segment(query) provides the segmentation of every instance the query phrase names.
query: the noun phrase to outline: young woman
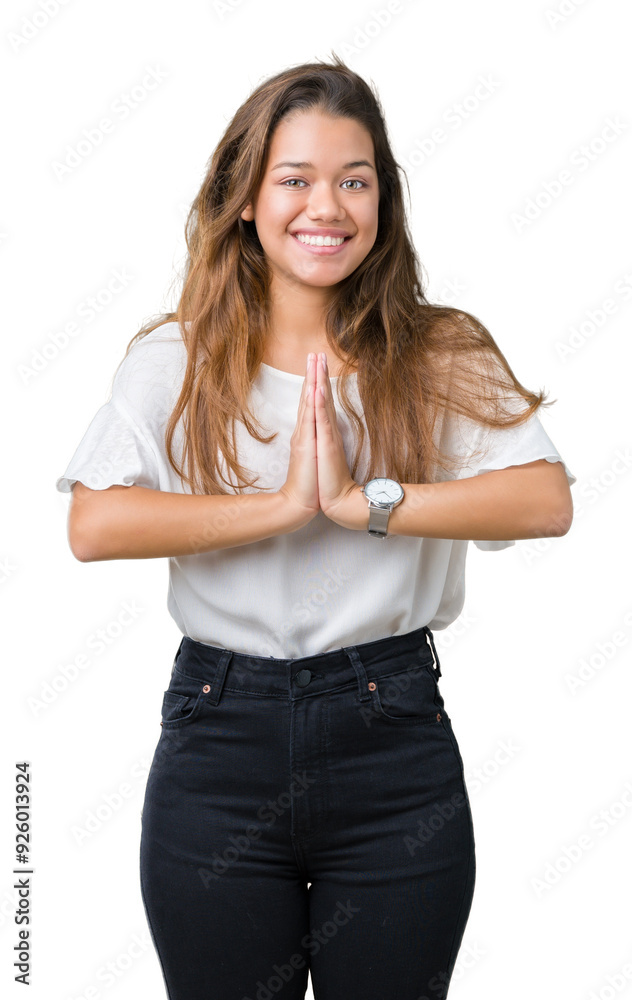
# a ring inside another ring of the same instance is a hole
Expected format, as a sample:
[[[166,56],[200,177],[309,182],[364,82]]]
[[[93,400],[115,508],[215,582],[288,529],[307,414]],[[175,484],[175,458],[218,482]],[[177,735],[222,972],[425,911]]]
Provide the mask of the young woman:
[[[448,627],[462,611],[467,540],[484,549],[503,549],[521,538],[565,535],[572,520],[571,475],[536,415],[545,397],[521,386],[489,332],[472,314],[427,302],[406,221],[401,183],[377,97],[363,80],[337,59],[292,68],[263,82],[238,110],[218,145],[187,222],[188,265],[178,309],[135,335],[115,376],[111,398],[96,414],[57,487],[71,493],[69,543],[78,560],[169,557],[168,610],[183,634],[163,697],[161,728],[145,792],[139,869],[145,909],[170,1000],[303,999],[310,969],[316,1000],[409,1000],[445,997],[473,900],[476,849],[462,758],[438,683],[441,672],[432,630]]]

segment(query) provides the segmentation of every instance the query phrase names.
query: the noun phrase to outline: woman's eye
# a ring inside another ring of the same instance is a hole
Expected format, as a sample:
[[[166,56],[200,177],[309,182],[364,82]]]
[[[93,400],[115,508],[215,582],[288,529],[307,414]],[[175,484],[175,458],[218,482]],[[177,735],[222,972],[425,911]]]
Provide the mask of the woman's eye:
[[[283,182],[283,186],[288,185],[296,187],[297,185],[306,183],[302,180],[297,178],[291,178]],[[362,187],[366,186],[365,182],[361,181],[357,179],[350,179],[342,183],[345,184],[352,184],[361,185]],[[347,190],[360,190],[357,187],[352,189],[347,188]]]

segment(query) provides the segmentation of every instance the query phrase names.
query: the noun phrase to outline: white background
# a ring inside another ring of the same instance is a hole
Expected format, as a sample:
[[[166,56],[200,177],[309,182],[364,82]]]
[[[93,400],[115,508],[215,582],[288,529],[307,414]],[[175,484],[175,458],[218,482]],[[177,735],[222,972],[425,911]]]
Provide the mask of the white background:
[[[108,397],[112,376],[131,337],[148,318],[176,305],[185,216],[221,133],[242,101],[267,75],[336,52],[379,91],[396,157],[409,174],[412,236],[428,277],[427,296],[466,308],[486,324],[523,384],[559,400],[540,419],[579,482],[572,488],[576,517],[568,535],[492,553],[469,547],[466,606],[460,620],[435,636],[443,670],[441,685],[464,758],[476,832],[477,878],[475,897],[450,991],[453,1000],[574,1000],[630,994],[632,977],[630,929],[632,774],[630,735],[630,497],[629,323],[632,306],[630,9],[624,0],[402,2],[382,26],[375,17],[388,3],[322,2],[317,4],[185,2],[47,2],[5,3],[2,13],[3,169],[0,251],[3,276],[4,528],[1,539],[4,690],[0,865],[0,980],[16,998],[25,992],[13,982],[14,762],[31,761],[33,797],[32,985],[33,1000],[158,998],[165,995],[158,960],[148,941],[138,879],[140,815],[147,769],[159,734],[159,709],[180,634],[166,612],[167,559],[78,563],[65,537],[68,499],[54,488],[93,415]],[[108,115],[116,127],[60,178],[54,168]],[[90,664],[39,712],[31,706],[74,659],[84,652]],[[141,99],[124,120],[110,112],[116,101],[137,86]],[[108,818],[103,803],[126,781],[130,792]],[[140,609],[132,624],[116,629],[125,603]],[[97,655],[89,643],[99,628],[107,631],[107,649]],[[98,809],[106,817],[95,832],[85,835],[88,814]],[[87,298],[98,295],[102,304],[92,321],[84,315]],[[107,293],[115,271],[129,276],[122,291]],[[105,986],[101,975],[108,961],[118,970],[113,986]],[[163,79],[141,93],[150,67]],[[583,667],[585,680],[573,693],[569,682]],[[61,332],[74,321],[79,333],[64,340]],[[553,183],[566,168],[570,184]]]

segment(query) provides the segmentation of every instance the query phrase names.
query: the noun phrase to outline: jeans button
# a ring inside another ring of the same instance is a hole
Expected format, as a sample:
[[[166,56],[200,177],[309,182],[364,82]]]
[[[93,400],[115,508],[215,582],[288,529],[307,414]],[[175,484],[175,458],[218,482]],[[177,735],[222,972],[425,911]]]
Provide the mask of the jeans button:
[[[311,677],[312,675],[310,669],[301,669],[297,674],[295,679],[297,684],[301,687],[303,687],[310,683]]]

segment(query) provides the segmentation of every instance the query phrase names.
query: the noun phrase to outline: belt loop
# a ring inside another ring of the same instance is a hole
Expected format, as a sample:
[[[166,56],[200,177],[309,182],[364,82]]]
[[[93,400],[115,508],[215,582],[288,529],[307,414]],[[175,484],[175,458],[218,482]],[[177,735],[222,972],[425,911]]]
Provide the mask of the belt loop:
[[[171,673],[173,675],[176,665],[179,656],[183,646],[184,640],[184,634],[180,641],[180,643],[176,652],[172,666]]]
[[[228,667],[233,655],[233,651],[226,649],[222,653],[216,666],[215,676],[211,685],[211,691],[206,699],[207,703],[216,706],[221,696]]]
[[[368,687],[368,679],[365,668],[362,662],[355,646],[343,647],[343,650],[351,661],[357,676],[358,682],[358,697],[361,702],[366,702],[371,700],[371,696]]]
[[[436,674],[437,678],[442,676],[441,670],[440,663],[436,650],[433,639],[433,634],[431,630],[428,626],[424,626],[424,631],[426,635],[429,640],[432,651]]]

